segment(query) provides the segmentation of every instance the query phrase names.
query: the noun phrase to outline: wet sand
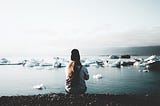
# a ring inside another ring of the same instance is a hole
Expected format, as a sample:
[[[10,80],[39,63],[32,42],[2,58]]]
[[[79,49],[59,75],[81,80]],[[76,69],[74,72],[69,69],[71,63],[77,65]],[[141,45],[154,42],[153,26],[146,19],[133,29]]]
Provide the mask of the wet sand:
[[[60,94],[53,93],[49,94],[43,94],[28,96],[4,96],[0,97],[0,106],[160,106],[160,95],[121,95],[102,94],[81,94],[77,95],[67,94]]]

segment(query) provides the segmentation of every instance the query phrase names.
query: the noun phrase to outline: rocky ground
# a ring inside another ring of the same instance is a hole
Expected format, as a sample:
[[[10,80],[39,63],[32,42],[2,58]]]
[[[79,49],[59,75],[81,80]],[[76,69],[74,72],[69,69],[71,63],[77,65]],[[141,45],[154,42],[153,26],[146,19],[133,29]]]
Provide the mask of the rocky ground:
[[[57,94],[54,93],[50,94],[42,94],[30,96],[4,96],[0,97],[0,106],[160,106],[160,95],[119,95],[101,94],[83,94],[79,95],[65,94]]]

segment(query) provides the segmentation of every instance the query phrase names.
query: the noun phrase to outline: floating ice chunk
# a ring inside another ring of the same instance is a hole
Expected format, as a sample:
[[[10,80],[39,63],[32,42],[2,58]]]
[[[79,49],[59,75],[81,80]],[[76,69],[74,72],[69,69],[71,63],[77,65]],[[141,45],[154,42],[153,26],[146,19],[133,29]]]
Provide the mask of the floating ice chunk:
[[[138,61],[133,64],[135,66],[140,66],[140,61],[139,63]]]
[[[144,60],[145,62],[151,60],[157,60],[158,59],[156,55],[153,55]]]
[[[34,59],[32,59],[28,61],[27,60],[24,66],[30,67],[39,66],[40,62]]]
[[[115,55],[112,55],[108,56],[108,59],[119,59],[119,56]]]
[[[39,64],[39,65],[43,67],[44,66],[53,66],[53,64],[52,63],[43,62]]]
[[[148,72],[150,71],[145,69],[143,70],[139,70],[139,72]]]
[[[109,65],[112,67],[120,67],[121,65],[121,60],[117,60],[117,61]]]
[[[93,78],[96,79],[102,79],[102,75],[100,74],[96,74],[98,75],[93,75]]]
[[[5,64],[9,63],[10,61],[5,58],[1,58],[3,59],[0,59],[0,63]]]
[[[33,86],[34,89],[42,90],[47,88],[42,84],[38,85]]]

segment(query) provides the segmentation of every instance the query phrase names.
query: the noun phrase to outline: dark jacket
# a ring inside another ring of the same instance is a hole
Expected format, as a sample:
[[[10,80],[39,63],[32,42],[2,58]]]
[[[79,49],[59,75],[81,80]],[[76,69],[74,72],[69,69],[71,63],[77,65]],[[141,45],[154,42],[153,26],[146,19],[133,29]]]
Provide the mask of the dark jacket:
[[[70,78],[67,78],[68,74],[67,76],[67,72],[66,73],[66,79],[65,88],[66,92],[71,93],[85,93],[87,89],[85,81],[86,80],[90,79],[89,78],[89,76],[87,68],[83,66],[81,66],[83,67],[79,66],[80,71],[79,74],[79,80],[77,86],[75,83],[73,86],[72,82],[73,83],[72,79],[72,75]],[[65,70],[67,71],[67,69]],[[75,80],[74,78],[73,80]]]

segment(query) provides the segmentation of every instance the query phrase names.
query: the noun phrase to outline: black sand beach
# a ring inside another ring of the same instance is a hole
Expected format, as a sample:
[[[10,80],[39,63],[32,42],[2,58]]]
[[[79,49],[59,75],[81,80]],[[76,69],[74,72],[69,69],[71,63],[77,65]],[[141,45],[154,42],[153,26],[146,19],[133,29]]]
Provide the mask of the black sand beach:
[[[160,106],[160,95],[121,95],[102,94],[83,94],[79,95],[65,94],[60,94],[53,93],[49,94],[42,94],[30,96],[4,96],[0,97],[0,106]]]

